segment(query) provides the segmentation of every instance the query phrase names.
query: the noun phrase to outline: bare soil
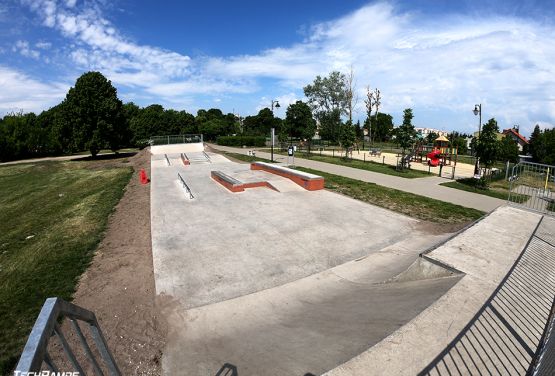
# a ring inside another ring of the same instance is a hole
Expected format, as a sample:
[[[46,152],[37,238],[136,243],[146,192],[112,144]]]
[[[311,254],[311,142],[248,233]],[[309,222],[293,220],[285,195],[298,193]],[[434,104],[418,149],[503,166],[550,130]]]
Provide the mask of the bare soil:
[[[108,228],[89,268],[82,276],[74,297],[74,303],[95,312],[104,335],[123,375],[161,375],[161,357],[166,335],[166,325],[159,313],[156,297],[152,258],[150,219],[150,185],[140,185],[138,174],[142,167],[150,177],[150,152],[146,149],[129,158],[106,161],[101,161],[97,163],[120,163],[134,167],[134,173],[124,195],[116,207],[109,221]]]

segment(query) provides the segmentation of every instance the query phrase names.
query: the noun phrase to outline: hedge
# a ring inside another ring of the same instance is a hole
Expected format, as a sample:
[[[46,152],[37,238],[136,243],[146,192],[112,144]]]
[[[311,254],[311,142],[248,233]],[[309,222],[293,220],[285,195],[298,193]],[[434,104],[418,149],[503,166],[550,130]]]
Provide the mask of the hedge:
[[[225,146],[239,146],[237,147],[246,146],[250,146],[261,147],[265,146],[266,138],[263,136],[219,136],[217,139],[217,144]]]

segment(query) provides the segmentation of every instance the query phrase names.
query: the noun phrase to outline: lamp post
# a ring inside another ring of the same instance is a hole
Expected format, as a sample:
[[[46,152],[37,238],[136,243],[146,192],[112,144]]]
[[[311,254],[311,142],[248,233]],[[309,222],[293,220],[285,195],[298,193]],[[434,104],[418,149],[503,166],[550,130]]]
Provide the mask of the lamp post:
[[[272,126],[271,135],[271,162],[274,162],[273,157],[274,150],[274,146],[275,132],[273,127]],[[279,109],[280,105],[278,100],[271,100],[271,106],[272,116],[273,114],[274,107]]]
[[[481,123],[482,109],[481,104],[476,104],[474,109],[473,111],[474,115],[479,115],[479,119],[478,138],[478,142],[480,142],[481,128]],[[475,165],[474,174],[475,176],[479,176],[479,158],[477,155]]]

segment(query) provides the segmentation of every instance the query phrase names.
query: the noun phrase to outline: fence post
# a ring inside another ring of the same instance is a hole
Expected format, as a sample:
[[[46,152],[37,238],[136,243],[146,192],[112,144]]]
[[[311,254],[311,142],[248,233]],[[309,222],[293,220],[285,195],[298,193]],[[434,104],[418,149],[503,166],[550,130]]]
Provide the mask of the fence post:
[[[506,169],[505,180],[508,180],[509,170],[510,166],[510,162],[508,160],[506,163]]]
[[[383,156],[382,159],[382,165],[385,165],[385,156]]]

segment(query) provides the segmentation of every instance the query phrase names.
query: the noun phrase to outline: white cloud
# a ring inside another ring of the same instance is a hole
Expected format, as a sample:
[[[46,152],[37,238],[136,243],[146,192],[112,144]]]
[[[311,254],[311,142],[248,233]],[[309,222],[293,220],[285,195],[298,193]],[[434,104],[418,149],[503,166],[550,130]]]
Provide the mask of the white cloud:
[[[36,48],[46,50],[51,48],[52,46],[53,45],[49,42],[38,42],[34,44]]]
[[[405,107],[413,107],[416,122],[422,126],[468,127],[475,121],[470,111],[476,103],[484,103],[484,120],[495,116],[504,128],[519,123],[524,130],[528,124],[555,124],[555,95],[551,89],[555,84],[555,30],[554,24],[540,23],[517,17],[501,17],[483,14],[480,19],[470,15],[443,16],[436,15],[432,18],[425,15],[399,12],[394,3],[381,2],[372,3],[337,19],[312,25],[304,40],[289,46],[268,49],[252,55],[217,56],[192,59],[188,56],[153,46],[142,45],[127,38],[89,2],[42,0],[22,0],[38,15],[44,25],[56,29],[75,44],[70,56],[79,67],[103,71],[116,85],[124,85],[143,95],[160,97],[169,102],[180,101],[195,94],[210,95],[232,101],[226,94],[253,94],[252,110],[257,110],[258,98],[284,94],[293,98],[302,96],[302,87],[313,81],[316,75],[326,75],[332,70],[346,71],[353,66],[361,98],[356,108],[360,116],[364,118],[363,95],[365,86],[380,87],[382,95],[382,111],[400,113]],[[446,115],[440,124],[429,123],[419,117],[419,110],[440,111]]]
[[[23,73],[8,67],[0,66],[0,87],[3,87],[0,91],[0,114],[5,114],[9,112],[15,112],[23,110],[24,112],[35,111],[37,112],[58,104],[64,97],[69,88],[68,84],[57,82],[44,83],[30,77]]]
[[[12,50],[13,52],[17,52],[26,57],[37,59],[40,57],[40,52],[36,50],[31,49],[29,44],[27,41],[19,40],[13,45]]]

